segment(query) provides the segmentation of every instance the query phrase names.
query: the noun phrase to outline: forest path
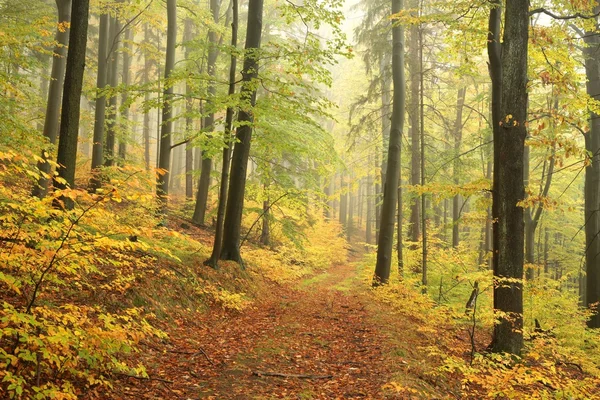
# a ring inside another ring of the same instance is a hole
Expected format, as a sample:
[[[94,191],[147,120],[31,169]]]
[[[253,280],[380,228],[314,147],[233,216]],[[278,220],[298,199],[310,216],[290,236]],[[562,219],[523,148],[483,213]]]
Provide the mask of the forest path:
[[[144,356],[149,375],[162,380],[138,380],[124,377],[123,386],[116,387],[118,398],[155,399],[270,399],[275,398],[298,399],[417,398],[383,391],[383,386],[391,380],[393,372],[400,372],[407,364],[398,357],[399,341],[403,343],[401,353],[417,351],[410,322],[382,320],[378,306],[373,304],[365,284],[359,281],[356,264],[335,265],[306,280],[291,286],[273,284],[270,293],[262,298],[249,310],[236,314],[212,311],[198,320],[196,326],[182,325],[173,330],[163,348],[148,347],[148,352]],[[402,338],[392,339],[393,332],[401,332]],[[413,337],[412,346],[404,341],[404,337]],[[285,376],[271,376],[266,373],[277,373]],[[413,359],[424,355],[415,353]]]

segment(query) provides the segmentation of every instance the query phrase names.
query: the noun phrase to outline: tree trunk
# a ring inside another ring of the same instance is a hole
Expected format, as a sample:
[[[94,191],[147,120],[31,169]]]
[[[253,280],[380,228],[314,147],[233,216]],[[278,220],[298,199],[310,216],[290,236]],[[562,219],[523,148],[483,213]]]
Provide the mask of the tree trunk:
[[[269,213],[270,206],[268,198],[267,200],[263,201],[263,207],[262,226],[260,239],[260,243],[265,246],[270,246],[270,211]]]
[[[206,108],[209,112],[204,119],[204,128],[208,131],[214,130],[214,98],[216,95],[216,86],[215,82],[216,72],[216,64],[219,52],[217,32],[210,28],[208,35],[209,43],[207,65],[208,79]],[[212,155],[208,155],[209,153],[203,151],[203,157],[194,213],[192,219],[193,222],[199,225],[204,225],[209,191],[212,167]],[[219,20],[220,0],[210,0],[210,7],[213,19],[215,25],[217,25]],[[208,135],[209,138],[213,135]]]
[[[424,45],[423,34],[423,30],[421,26],[419,26],[419,86],[420,92],[419,90],[420,134],[420,183],[423,188],[425,185],[425,141],[424,96],[424,74],[423,49]],[[427,200],[425,192],[421,193],[421,211],[422,241],[422,292],[427,293],[428,275],[428,270],[427,257],[428,251],[427,238]]]
[[[344,175],[343,172],[340,176],[340,203],[339,222],[345,230],[347,223],[347,195]]]
[[[494,304],[497,321],[494,329],[491,347],[494,352],[505,352],[520,355],[523,344],[523,305],[522,296],[524,227],[523,208],[517,204],[524,199],[523,165],[524,142],[527,132],[527,76],[528,30],[529,24],[528,3],[520,0],[507,0],[506,5],[503,44],[499,42],[501,10],[497,1],[490,12],[490,24],[488,44],[492,82],[492,102],[494,146],[493,217],[493,240]]]
[[[410,103],[408,107],[408,112],[410,123],[409,135],[411,139],[411,175],[410,184],[416,186],[420,184],[420,149],[419,142],[420,114],[419,107],[420,77],[421,73],[419,59],[419,34],[420,28],[417,24],[413,24],[410,29],[409,44],[408,66],[410,81]],[[411,241],[415,243],[419,241],[421,220],[420,215],[419,197],[414,194],[411,198],[411,208],[409,236]],[[418,9],[419,4],[418,1],[413,0],[411,4],[411,9]]]
[[[108,87],[115,88],[118,84],[119,40],[118,36],[121,29],[121,24],[117,17],[112,17],[110,23],[110,35],[109,48],[107,60],[109,66],[108,71]],[[104,165],[109,167],[114,165],[115,158],[114,153],[115,148],[116,126],[118,99],[114,92],[108,100],[109,104],[107,116],[106,147]]]
[[[348,211],[347,224],[346,233],[348,242],[350,243],[354,228],[354,215],[355,199],[354,195],[352,191],[352,185],[353,175],[350,175],[349,181],[347,185],[348,191],[347,195],[348,199]]]
[[[403,129],[405,106],[404,59],[404,34],[402,25],[396,24],[392,29],[393,50],[392,55],[392,69],[394,93],[389,146],[382,208],[381,223],[378,242],[377,259],[373,284],[375,286],[388,283],[390,274],[393,244],[394,228],[396,221],[396,207],[398,191],[397,189],[400,176],[401,158],[401,138]],[[403,8],[403,0],[392,0],[392,14],[399,13]]]
[[[67,46],[69,39],[69,30],[67,25],[71,19],[71,0],[56,0],[58,12],[58,22],[60,25],[56,32],[55,37],[56,45],[53,51],[51,78],[47,95],[47,101],[45,117],[43,129],[43,134],[51,144],[55,144],[57,139],[59,128],[59,121],[61,101],[66,66]],[[42,150],[42,157],[43,161],[38,162],[38,168],[41,173],[40,177],[32,192],[33,196],[43,198],[47,194],[48,188],[48,179],[50,175],[51,168],[49,163],[45,162],[49,157],[48,150]]]
[[[166,211],[169,180],[169,173],[171,154],[171,136],[173,131],[172,112],[173,85],[168,83],[175,63],[175,57],[177,33],[177,5],[176,0],[167,0],[167,14],[168,20],[166,53],[164,77],[165,77],[165,85],[163,95],[163,103],[162,122],[160,137],[159,167],[162,171],[157,177],[157,194],[160,202],[161,212]]]
[[[372,225],[373,203],[373,196],[372,192],[373,186],[373,178],[371,173],[369,172],[367,176],[366,189],[365,187],[366,195],[366,214],[365,219],[366,223],[365,234],[365,242],[369,245],[372,241],[373,231]],[[368,161],[368,166],[372,165],[371,156],[369,154]]]
[[[227,200],[227,188],[229,181],[229,175],[231,156],[231,152],[233,144],[232,137],[232,127],[234,112],[233,107],[228,107],[226,113],[225,128],[224,132],[226,145],[223,149],[223,158],[217,215],[217,221],[215,237],[211,257],[203,263],[217,269],[223,236],[223,226],[225,214],[225,208]],[[232,0],[232,18],[231,29],[232,33],[231,42],[231,48],[236,50],[237,46],[238,24],[238,0]],[[228,94],[231,98],[235,93],[237,58],[235,52],[232,52],[230,60],[229,81]]]
[[[124,88],[121,98],[122,118],[122,130],[118,148],[119,164],[123,165],[126,158],[128,136],[129,130],[129,114],[128,93],[130,82],[131,56],[130,54],[131,50],[131,42],[133,34],[132,30],[128,28],[125,32],[125,36],[123,46],[122,80]]]
[[[232,160],[230,187],[224,224],[224,230],[223,245],[220,258],[241,263],[242,261],[239,248],[240,244],[241,223],[246,181],[246,174],[252,135],[253,114],[251,108],[255,106],[256,100],[256,89],[253,81],[257,78],[258,64],[259,59],[257,51],[260,47],[262,28],[263,6],[263,0],[250,0],[248,8],[248,19],[246,39],[246,53],[242,74],[242,83],[241,98],[249,103],[239,111],[238,120],[242,125],[237,128],[237,141],[234,148]]]
[[[585,171],[585,219],[584,223],[586,238],[586,290],[585,305],[596,310],[588,322],[589,328],[600,328],[600,314],[597,310],[597,305],[600,300],[600,239],[597,234],[600,230],[600,216],[598,209],[600,202],[600,115],[589,111],[589,131],[585,136],[585,143],[590,159]],[[598,24],[596,20],[596,29],[587,31],[584,36],[585,44],[584,51],[587,93],[592,99],[600,100],[600,57],[597,53],[600,49],[600,38],[597,34]],[[594,13],[600,12],[600,1],[594,9]]]
[[[92,157],[91,167],[92,171],[92,177],[90,181],[90,190],[94,191],[101,186],[100,168],[103,163],[104,159],[103,145],[104,147],[104,133],[106,102],[106,98],[104,93],[97,93],[95,104],[95,117],[93,138]],[[109,29],[110,17],[107,13],[100,15],[99,32],[98,57],[98,65],[96,91],[102,91],[106,88],[107,82],[107,72],[108,66],[107,61],[107,57],[109,37]]]
[[[398,199],[397,222],[397,264],[399,279],[403,281],[404,273],[403,250],[403,213],[402,184],[402,178],[400,175],[398,183]]]
[[[185,160],[185,187],[186,199],[189,199],[193,198],[193,150],[192,146],[186,143]],[[192,138],[193,124],[193,120],[192,115],[194,102],[192,97],[192,88],[188,79],[186,82],[186,99],[185,136],[186,140]],[[184,26],[184,30],[183,39],[186,43],[192,40],[193,36],[193,21],[190,19],[186,19]],[[190,45],[186,46],[185,58],[189,60],[191,57],[191,50]]]
[[[466,87],[461,87],[458,91],[457,97],[456,116],[454,127],[454,157],[455,157],[453,170],[454,180],[454,185],[458,186],[460,183],[461,167],[461,161],[459,157],[462,141],[462,129],[463,125],[462,118],[462,113],[465,101],[466,91]],[[459,243],[459,230],[460,208],[461,195],[457,194],[453,198],[453,212],[452,247],[456,248]]]
[[[144,106],[143,126],[144,158],[145,166],[147,172],[150,168],[150,110]],[[149,75],[152,64],[152,61],[147,51],[144,55],[144,69],[143,73],[144,79],[144,83],[147,84],[151,81]],[[147,44],[150,40],[148,24],[144,24],[144,39]],[[147,105],[150,100],[150,91],[147,87],[144,94],[144,104]]]
[[[58,168],[58,176],[64,179],[67,184],[55,179],[53,183],[55,188],[63,189],[67,186],[74,187],[80,112],[80,103],[85,65],[89,11],[89,0],[79,0],[72,3],[71,13],[72,21],[70,30],[69,47],[66,65],[65,80],[62,100],[61,121],[59,135],[58,154],[57,158]],[[67,198],[63,198],[64,204],[67,209],[73,209],[73,201]]]

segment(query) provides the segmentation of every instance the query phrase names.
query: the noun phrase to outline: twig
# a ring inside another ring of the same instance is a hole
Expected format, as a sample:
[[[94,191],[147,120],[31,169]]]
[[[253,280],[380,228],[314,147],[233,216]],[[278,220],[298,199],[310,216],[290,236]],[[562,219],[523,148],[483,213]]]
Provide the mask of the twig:
[[[329,379],[333,378],[333,375],[317,375],[295,374],[290,374],[274,372],[264,371],[253,371],[251,375],[260,376],[270,376],[287,378],[310,379]]]
[[[558,361],[557,364],[559,365],[561,364],[567,366],[571,366],[575,367],[582,373],[584,373],[584,371],[581,365],[572,362]]]
[[[146,377],[141,376],[137,375],[122,373],[118,372],[114,372],[115,374],[120,375],[126,377],[134,378],[140,380],[144,380],[157,381],[165,383],[173,384],[174,382],[173,381],[161,378],[151,377],[150,376]]]
[[[194,357],[200,354],[203,354],[206,359],[210,364],[214,366],[214,362],[210,359],[206,352],[201,348],[200,347],[198,352],[189,352],[174,350],[168,350],[168,352],[177,354],[181,354],[190,355]]]

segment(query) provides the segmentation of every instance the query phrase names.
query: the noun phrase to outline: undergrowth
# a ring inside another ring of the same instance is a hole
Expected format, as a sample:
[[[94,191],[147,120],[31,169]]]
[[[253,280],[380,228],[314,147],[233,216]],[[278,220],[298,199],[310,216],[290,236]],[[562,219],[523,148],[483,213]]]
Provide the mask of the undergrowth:
[[[345,261],[345,241],[341,238],[339,226],[316,217],[299,242],[277,238],[273,250],[247,243],[243,251],[248,269],[244,271],[236,264],[224,261],[216,271],[201,264],[211,254],[206,232],[196,228],[174,230],[159,224],[153,195],[154,177],[141,170],[114,168],[104,171],[107,181],[102,190],[94,194],[74,189],[53,192],[42,200],[30,196],[31,187],[40,175],[30,162],[38,156],[6,150],[0,154],[0,262],[0,392],[11,398],[44,399],[51,398],[74,399],[94,387],[111,387],[120,375],[147,378],[145,367],[139,363],[136,355],[142,342],[166,340],[171,322],[176,319],[197,319],[198,315],[216,306],[237,313],[250,306],[268,282],[281,283],[300,278],[332,263]],[[71,212],[53,206],[66,198],[73,200],[76,206]]]
[[[418,332],[416,336],[403,336],[400,345],[403,349],[392,355],[400,366],[409,365],[412,374],[400,372],[385,387],[392,393],[423,398],[443,396],[456,398],[547,399],[590,399],[596,397],[600,386],[600,356],[598,352],[600,338],[597,332],[586,328],[585,322],[590,312],[578,306],[577,293],[565,288],[565,279],[557,281],[541,275],[525,284],[526,324],[524,333],[526,344],[522,357],[487,352],[493,328],[491,274],[486,265],[474,268],[468,265],[469,260],[475,265],[476,254],[469,254],[464,248],[452,249],[437,247],[430,248],[432,263],[429,276],[428,294],[424,294],[420,280],[419,261],[420,248],[406,249],[404,276],[400,279],[397,271],[393,271],[390,284],[372,290],[373,302],[387,305],[381,313],[388,313],[389,319],[406,321]],[[369,254],[360,264],[361,277],[365,285],[371,286],[375,254]],[[480,291],[474,317],[473,310],[466,310],[465,305],[475,281],[479,282]],[[430,356],[426,361],[416,360],[412,366],[406,356],[415,344]],[[543,328],[535,329],[534,322],[537,318]],[[410,379],[418,375],[418,383]],[[392,336],[397,334],[392,326]]]

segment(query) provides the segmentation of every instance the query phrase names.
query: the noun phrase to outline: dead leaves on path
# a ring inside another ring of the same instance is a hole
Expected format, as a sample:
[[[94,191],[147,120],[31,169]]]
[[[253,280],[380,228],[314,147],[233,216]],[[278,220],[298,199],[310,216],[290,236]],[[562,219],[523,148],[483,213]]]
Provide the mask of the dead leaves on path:
[[[140,357],[148,369],[149,376],[162,379],[143,381],[122,376],[110,398],[169,399],[266,399],[275,398],[308,399],[384,398],[381,389],[393,373],[380,345],[382,341],[370,323],[362,300],[355,294],[346,294],[331,288],[354,273],[352,267],[336,266],[327,279],[304,290],[295,290],[280,285],[270,287],[271,291],[252,308],[240,314],[215,310],[183,320],[174,326],[166,327],[171,338],[159,343],[147,343]],[[174,381],[170,385],[163,380]]]

